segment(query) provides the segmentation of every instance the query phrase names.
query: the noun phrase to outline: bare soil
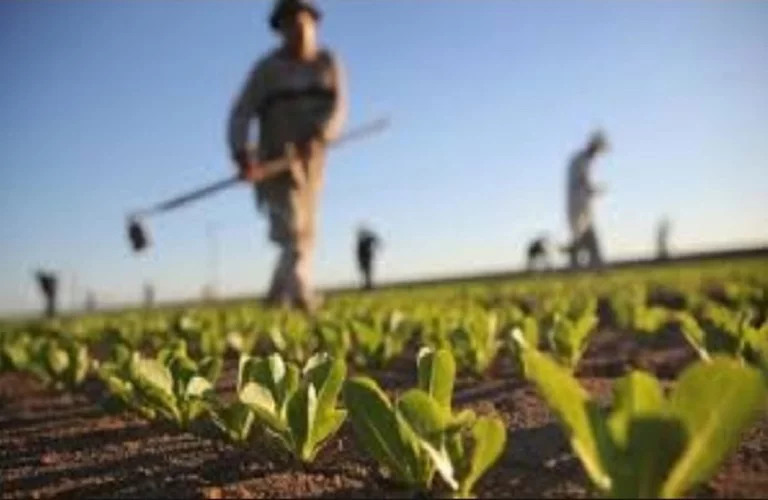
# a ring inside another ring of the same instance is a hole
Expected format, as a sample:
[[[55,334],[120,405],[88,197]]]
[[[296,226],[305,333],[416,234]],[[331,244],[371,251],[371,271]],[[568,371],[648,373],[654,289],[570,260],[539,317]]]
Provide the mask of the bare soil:
[[[106,395],[98,382],[90,381],[76,393],[50,392],[28,376],[8,374],[0,376],[0,494],[2,498],[97,497],[191,497],[203,498],[304,497],[358,497],[411,498],[416,496],[386,479],[372,460],[360,453],[348,424],[324,449],[311,467],[303,468],[283,456],[262,435],[255,435],[246,447],[231,445],[205,422],[184,433],[162,423],[148,422],[129,414],[110,414],[100,406]],[[508,431],[507,447],[499,461],[475,488],[479,497],[585,497],[596,496],[557,423],[532,386],[519,379],[503,359],[493,366],[488,378],[461,376],[456,385],[455,406],[487,411],[494,407],[504,418]],[[602,403],[610,405],[612,381],[634,366],[643,366],[670,384],[695,355],[675,332],[667,332],[644,342],[606,330],[596,335],[577,373],[585,387]],[[720,469],[716,477],[693,494],[700,498],[768,498],[768,419],[764,419],[747,432],[737,450]],[[369,372],[394,394],[415,384],[413,356],[405,355],[386,370]],[[228,394],[233,390],[237,363],[228,362],[217,389]]]

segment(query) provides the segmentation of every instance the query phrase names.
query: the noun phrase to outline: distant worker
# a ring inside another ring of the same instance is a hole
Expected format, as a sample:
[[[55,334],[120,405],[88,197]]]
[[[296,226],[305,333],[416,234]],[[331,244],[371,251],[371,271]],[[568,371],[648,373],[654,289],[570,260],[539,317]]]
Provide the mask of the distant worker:
[[[230,152],[243,180],[256,183],[257,207],[269,216],[269,238],[280,247],[280,254],[267,295],[267,304],[296,306],[310,312],[319,307],[319,299],[311,290],[311,262],[314,254],[316,207],[322,185],[327,143],[337,138],[346,117],[345,76],[339,59],[329,50],[319,47],[316,32],[321,13],[309,0],[278,0],[269,19],[271,28],[282,36],[282,45],[268,53],[253,66],[231,112],[228,131]],[[263,162],[285,157],[291,150],[296,156],[291,171],[266,180]],[[258,149],[249,153],[247,144],[252,119],[259,119]]]
[[[670,222],[668,218],[664,217],[659,223],[657,231],[657,256],[659,260],[665,260],[669,258],[669,242]]]
[[[36,278],[41,291],[44,297],[45,305],[45,316],[52,319],[56,314],[56,308],[58,283],[58,279],[55,273],[41,270],[36,272]]]
[[[592,209],[593,199],[604,192],[603,188],[593,184],[591,173],[593,163],[598,155],[607,151],[608,147],[607,141],[601,131],[596,131],[591,136],[585,148],[577,152],[570,162],[567,179],[567,215],[572,237],[571,242],[567,249],[572,267],[580,267],[582,254],[586,252],[588,266],[595,267],[602,265],[603,261],[593,223],[593,216]]]
[[[548,269],[551,267],[550,260],[550,245],[548,237],[546,235],[542,235],[530,242],[527,249],[527,269],[531,271],[538,269]]]
[[[86,295],[85,304],[85,309],[87,312],[91,312],[95,311],[96,307],[96,297],[94,292],[89,290]]]
[[[373,263],[375,256],[381,245],[381,240],[375,233],[365,227],[361,227],[358,231],[357,240],[357,256],[358,264],[363,280],[363,288],[370,291],[373,287]]]
[[[155,291],[154,286],[150,283],[145,283],[143,288],[144,304],[144,308],[150,309],[154,306],[155,298]]]

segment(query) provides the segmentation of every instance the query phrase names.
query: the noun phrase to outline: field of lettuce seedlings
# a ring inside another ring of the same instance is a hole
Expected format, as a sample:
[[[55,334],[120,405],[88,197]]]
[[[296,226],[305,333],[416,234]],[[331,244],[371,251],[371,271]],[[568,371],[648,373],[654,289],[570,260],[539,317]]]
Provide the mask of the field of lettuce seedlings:
[[[0,494],[2,498],[87,497],[398,497],[768,497],[768,257],[704,263],[668,264],[664,266],[456,285],[446,285],[332,296],[316,319],[242,303],[147,311],[137,310],[40,322],[6,322],[0,326]]]

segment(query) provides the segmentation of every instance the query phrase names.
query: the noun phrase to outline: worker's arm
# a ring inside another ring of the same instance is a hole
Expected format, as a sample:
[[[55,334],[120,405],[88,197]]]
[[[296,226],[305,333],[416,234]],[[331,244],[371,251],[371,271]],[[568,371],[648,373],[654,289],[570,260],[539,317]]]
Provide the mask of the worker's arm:
[[[590,196],[597,196],[603,194],[605,190],[603,186],[594,183],[591,178],[589,165],[589,160],[585,159],[580,159],[578,165],[578,178],[581,189]]]
[[[249,160],[247,148],[249,129],[252,119],[257,116],[265,93],[263,62],[259,62],[253,68],[249,74],[231,110],[228,125],[228,140],[231,157],[238,165],[242,173],[248,168]]]

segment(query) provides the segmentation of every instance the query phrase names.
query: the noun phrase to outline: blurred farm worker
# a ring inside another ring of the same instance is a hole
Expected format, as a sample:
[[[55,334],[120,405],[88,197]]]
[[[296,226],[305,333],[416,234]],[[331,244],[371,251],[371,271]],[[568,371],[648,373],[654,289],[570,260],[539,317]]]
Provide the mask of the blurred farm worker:
[[[567,215],[572,237],[569,249],[571,267],[579,267],[582,254],[586,253],[588,266],[600,266],[603,262],[599,245],[593,223],[593,199],[604,192],[603,188],[593,184],[591,172],[594,161],[598,155],[605,152],[608,148],[606,139],[601,131],[596,131],[591,136],[586,146],[574,155],[569,165],[567,179]]]
[[[527,258],[527,269],[532,271],[538,269],[546,269],[550,268],[550,244],[547,235],[543,235],[538,237],[529,243],[526,254]]]
[[[243,180],[255,183],[256,203],[260,211],[269,217],[269,237],[281,250],[267,296],[268,304],[296,306],[311,312],[319,305],[319,299],[311,290],[311,268],[315,238],[317,203],[322,186],[327,143],[337,137],[346,118],[346,79],[342,66],[336,54],[318,45],[317,34],[321,13],[309,0],[279,0],[275,5],[269,20],[271,28],[281,37],[282,43],[255,63],[234,103],[229,120],[228,137],[231,154]],[[294,153],[291,171],[263,181],[265,170],[259,163],[287,156],[289,150]],[[259,130],[258,145],[254,152],[246,147],[252,119],[258,119]]]
[[[92,312],[96,310],[97,305],[96,296],[93,291],[88,291],[86,295],[85,304],[85,310],[88,312]]]
[[[357,259],[359,268],[363,278],[363,288],[370,291],[373,287],[373,264],[375,256],[381,245],[381,240],[374,232],[362,226],[358,231],[357,240]]]
[[[143,287],[144,307],[150,309],[154,307],[155,299],[155,290],[154,286],[150,283],[145,283]]]
[[[660,222],[657,229],[657,258],[660,260],[666,260],[669,256],[669,243],[670,223],[668,218],[664,217]]]
[[[50,318],[55,316],[56,312],[56,306],[58,286],[58,277],[53,273],[40,270],[36,272],[36,277],[39,286],[44,298],[45,304],[45,316]]]

